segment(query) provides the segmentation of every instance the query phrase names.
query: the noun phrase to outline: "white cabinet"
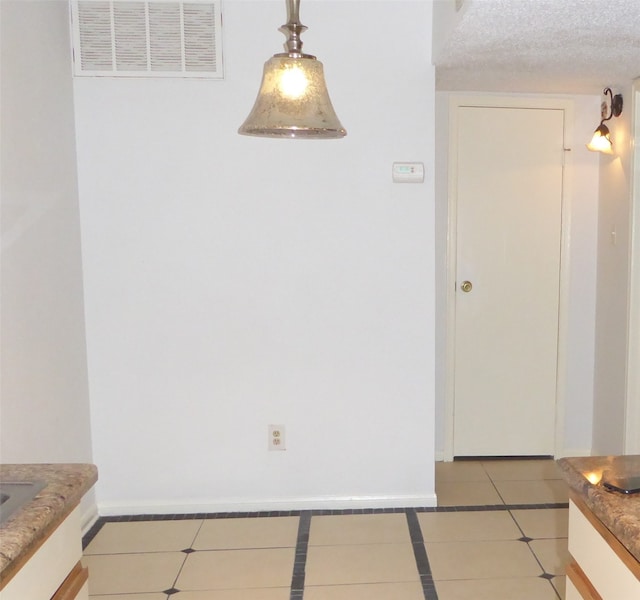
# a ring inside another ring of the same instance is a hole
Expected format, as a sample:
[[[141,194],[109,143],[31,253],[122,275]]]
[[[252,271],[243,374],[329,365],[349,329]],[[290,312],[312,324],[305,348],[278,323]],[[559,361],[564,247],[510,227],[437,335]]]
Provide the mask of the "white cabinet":
[[[82,568],[79,562],[82,556],[81,527],[79,507],[76,507],[66,518],[49,536],[0,592],[0,600],[88,600],[87,570]]]
[[[640,564],[613,535],[581,501],[571,499],[569,510],[569,536],[568,545],[573,561],[567,568],[567,583],[566,600],[640,600]]]

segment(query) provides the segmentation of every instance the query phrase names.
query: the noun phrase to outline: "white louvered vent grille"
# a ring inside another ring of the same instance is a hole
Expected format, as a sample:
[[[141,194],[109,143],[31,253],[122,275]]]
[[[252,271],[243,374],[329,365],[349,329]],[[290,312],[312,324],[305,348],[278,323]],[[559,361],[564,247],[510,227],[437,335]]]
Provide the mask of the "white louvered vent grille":
[[[192,0],[188,2],[165,0],[72,0],[72,15],[74,38],[74,73],[78,76],[153,77],[191,77],[222,78],[222,35],[221,0]]]

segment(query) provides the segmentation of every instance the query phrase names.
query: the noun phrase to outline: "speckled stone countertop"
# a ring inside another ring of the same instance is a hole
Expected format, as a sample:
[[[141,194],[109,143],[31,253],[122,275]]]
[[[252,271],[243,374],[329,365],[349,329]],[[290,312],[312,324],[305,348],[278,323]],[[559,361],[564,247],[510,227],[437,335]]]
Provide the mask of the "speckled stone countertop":
[[[45,481],[48,485],[29,502],[12,515],[4,524],[0,525],[0,590],[11,579],[29,557],[49,535],[71,512],[78,504],[83,496],[97,481],[97,468],[90,464],[1,464],[0,469],[0,481]]]
[[[627,456],[612,456],[564,458],[557,461],[571,490],[615,536],[636,559],[640,562],[640,494],[626,494],[609,491],[600,484],[605,473],[614,478],[633,476],[640,476],[640,455],[631,455]]]

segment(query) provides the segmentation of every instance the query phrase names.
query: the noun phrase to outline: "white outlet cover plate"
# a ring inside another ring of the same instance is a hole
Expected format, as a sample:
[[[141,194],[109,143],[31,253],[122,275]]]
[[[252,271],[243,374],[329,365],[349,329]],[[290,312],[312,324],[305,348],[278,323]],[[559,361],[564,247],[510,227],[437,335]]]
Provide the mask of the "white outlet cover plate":
[[[270,424],[268,427],[268,451],[282,451],[286,450],[286,442],[285,427],[284,425]]]

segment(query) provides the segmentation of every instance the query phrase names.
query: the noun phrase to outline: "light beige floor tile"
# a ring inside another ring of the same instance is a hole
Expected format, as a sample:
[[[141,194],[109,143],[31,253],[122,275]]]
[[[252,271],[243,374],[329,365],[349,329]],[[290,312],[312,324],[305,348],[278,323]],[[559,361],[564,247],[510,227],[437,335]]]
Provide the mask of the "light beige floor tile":
[[[193,544],[193,548],[197,550],[292,547],[296,545],[299,522],[299,517],[263,517],[255,518],[209,519],[205,520]]]
[[[335,586],[305,586],[304,600],[424,600],[424,595],[421,584],[417,582],[358,584]]]
[[[564,575],[566,566],[570,561],[570,556],[567,547],[567,539],[532,540],[529,544],[531,548],[546,572],[555,575]]]
[[[495,482],[495,486],[506,504],[533,504],[556,503],[568,502],[568,486],[564,481],[558,480],[541,480],[539,481],[501,481]]]
[[[177,600],[289,600],[290,596],[290,587],[283,587],[279,588],[243,589],[231,590],[217,590],[195,591],[181,591],[178,595],[168,597]],[[134,597],[129,600],[138,600]]]
[[[309,546],[307,558],[305,585],[339,585],[344,584],[419,581],[413,549],[410,543],[404,544],[381,544],[329,546]]]
[[[91,595],[159,592],[172,588],[175,580],[185,559],[186,555],[180,552],[162,552],[160,553],[123,554],[85,556],[81,562],[90,569],[89,590]]]
[[[505,540],[518,540],[522,535],[508,511],[474,511],[470,512],[424,513],[418,513],[418,518],[425,542],[470,541]]]
[[[551,581],[560,596],[560,598],[564,600],[566,596],[566,576],[557,576]]]
[[[333,515],[314,516],[311,521],[309,541],[309,545],[345,545],[411,542],[406,515],[402,513],[395,513],[391,514]]]
[[[441,542],[425,544],[434,580],[509,578],[522,577],[533,577],[541,575],[542,571],[526,543],[518,541],[483,541],[481,542]]]
[[[202,590],[285,587],[290,586],[291,582],[295,552],[295,548],[277,548],[273,549],[256,549],[213,551],[201,551],[189,554],[175,587],[181,590]]]
[[[489,477],[483,467],[481,462],[477,461],[456,461],[452,462],[435,462],[435,478],[436,484],[443,482],[464,482],[489,481]]]
[[[436,485],[436,490],[438,506],[462,506],[485,505],[498,505],[504,503],[491,482],[444,482]]]
[[[511,512],[520,527],[526,536],[535,539],[562,538],[568,537],[568,509],[533,509],[531,510],[513,510]]]
[[[105,523],[101,529],[85,550],[84,555],[101,554],[177,551],[190,548],[203,520],[177,520],[169,521],[118,522]]]
[[[548,460],[512,460],[490,461],[482,461],[483,466],[490,478],[494,481],[538,480],[551,479],[562,479],[561,473],[554,460]]]
[[[439,600],[557,600],[556,594],[552,586],[547,580],[533,577],[525,578],[480,580],[446,581],[439,581],[435,584]]]

